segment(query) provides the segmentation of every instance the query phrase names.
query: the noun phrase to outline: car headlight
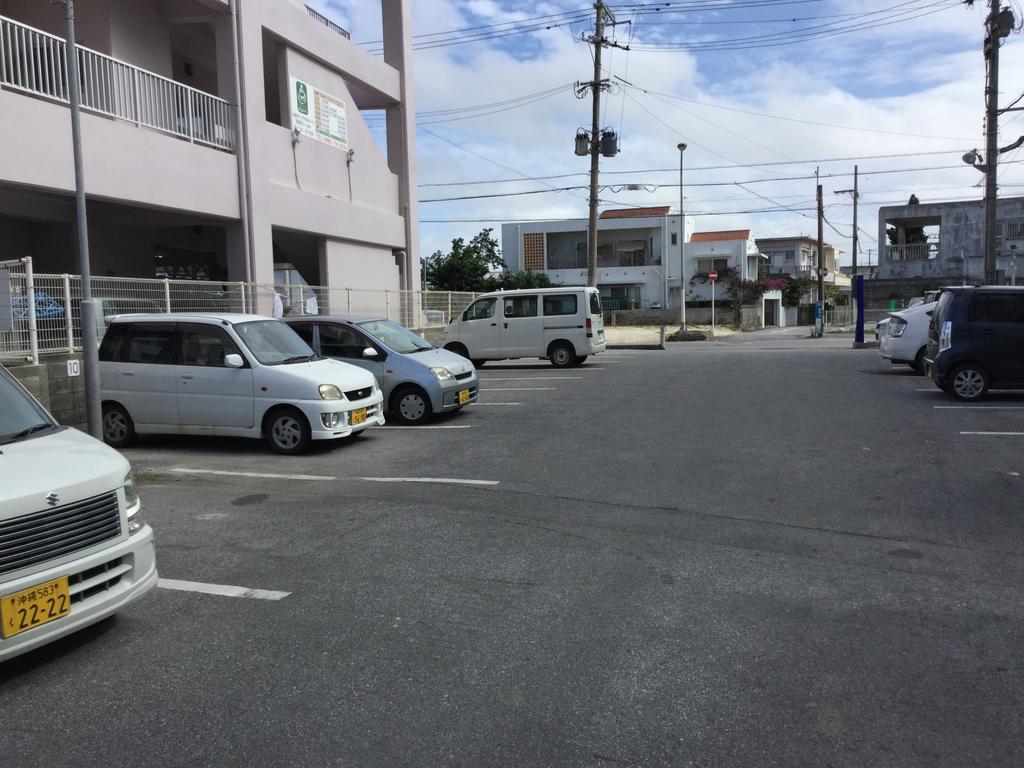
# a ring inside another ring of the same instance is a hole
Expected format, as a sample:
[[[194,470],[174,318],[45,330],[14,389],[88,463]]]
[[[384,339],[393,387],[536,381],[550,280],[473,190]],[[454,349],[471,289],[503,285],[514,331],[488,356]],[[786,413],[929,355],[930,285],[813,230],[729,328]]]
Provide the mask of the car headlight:
[[[332,384],[323,384],[319,386],[319,393],[322,399],[329,400],[337,400],[344,399],[344,396],[340,388]]]
[[[454,380],[454,377],[448,369],[443,367],[432,367],[430,370],[432,371],[439,381],[445,382]]]
[[[140,514],[142,505],[133,477],[132,472],[129,470],[124,479],[123,486],[124,491],[129,535],[136,533],[142,528],[143,524]]]

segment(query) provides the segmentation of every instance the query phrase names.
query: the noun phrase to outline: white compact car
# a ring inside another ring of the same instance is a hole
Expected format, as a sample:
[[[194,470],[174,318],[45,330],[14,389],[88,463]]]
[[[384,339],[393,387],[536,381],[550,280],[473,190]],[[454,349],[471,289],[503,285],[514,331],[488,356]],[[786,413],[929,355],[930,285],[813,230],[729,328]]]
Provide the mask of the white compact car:
[[[936,301],[917,305],[902,311],[890,313],[884,334],[880,338],[880,349],[882,357],[894,364],[908,364],[917,372],[924,373],[924,360],[928,339],[928,331]]]
[[[588,356],[605,350],[604,326],[600,297],[596,288],[580,287],[511,290],[484,294],[478,298],[446,328],[442,335],[443,348],[470,359],[478,369],[485,361],[531,357],[547,359],[556,367],[563,368],[582,364]]]
[[[61,426],[0,366],[0,662],[85,627],[112,614],[157,585],[153,532],[141,519],[141,506],[127,461],[114,450],[76,430]]]
[[[272,450],[286,455],[305,451],[311,440],[330,440],[358,434],[372,425],[384,425],[381,391],[371,373],[351,365],[318,356],[295,332],[281,321],[254,314],[187,314],[130,315],[113,318],[100,347],[104,438],[116,448],[128,444],[136,434],[176,434],[263,437]]]

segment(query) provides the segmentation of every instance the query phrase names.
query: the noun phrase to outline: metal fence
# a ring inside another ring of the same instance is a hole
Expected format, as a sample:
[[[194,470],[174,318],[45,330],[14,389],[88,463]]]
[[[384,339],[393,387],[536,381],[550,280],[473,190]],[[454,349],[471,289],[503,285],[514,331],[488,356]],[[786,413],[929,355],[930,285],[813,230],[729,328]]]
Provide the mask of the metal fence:
[[[270,285],[250,283],[108,277],[92,277],[91,288],[103,324],[94,330],[101,335],[109,318],[119,314],[181,312],[243,312],[270,315],[280,312],[281,316],[343,314],[370,315],[390,319],[425,335],[435,336],[478,295],[470,292],[378,290],[301,285]],[[8,362],[37,361],[39,355],[76,351],[81,348],[81,279],[78,275],[33,274],[31,258],[0,263],[0,360]]]
[[[94,112],[176,135],[194,142],[233,151],[235,143],[232,108],[227,101],[85,47],[78,47],[82,108]],[[68,65],[66,47],[63,39],[0,15],[0,86],[68,103]]]

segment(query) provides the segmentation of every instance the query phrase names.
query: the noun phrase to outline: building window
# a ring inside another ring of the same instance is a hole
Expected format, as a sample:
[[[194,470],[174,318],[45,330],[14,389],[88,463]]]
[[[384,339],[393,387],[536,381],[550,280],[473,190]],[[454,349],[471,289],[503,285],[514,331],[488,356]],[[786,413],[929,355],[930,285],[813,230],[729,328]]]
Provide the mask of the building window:
[[[672,233],[671,236],[671,245],[677,245],[678,241],[678,237],[677,233]]]
[[[584,241],[582,242],[578,242],[576,246],[576,268],[581,269],[586,269],[588,265],[588,258],[589,256],[587,247],[587,243]]]
[[[698,272],[706,274],[713,269],[717,271],[721,276],[728,267],[728,259],[724,258],[715,259],[709,258],[698,259]]]
[[[785,250],[785,262],[793,262],[795,259],[795,250]]]
[[[544,233],[528,233],[523,235],[523,262],[524,270],[529,271],[542,271],[545,267],[545,252]]]
[[[644,266],[646,259],[646,242],[643,240],[622,240],[616,245],[617,266]]]

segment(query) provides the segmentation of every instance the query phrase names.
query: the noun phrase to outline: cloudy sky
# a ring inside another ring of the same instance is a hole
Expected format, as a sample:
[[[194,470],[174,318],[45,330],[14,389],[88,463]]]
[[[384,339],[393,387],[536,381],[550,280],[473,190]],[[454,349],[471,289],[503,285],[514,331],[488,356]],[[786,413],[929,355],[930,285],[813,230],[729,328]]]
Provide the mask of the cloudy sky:
[[[971,7],[957,0],[681,0],[677,2],[615,3],[614,39],[631,50],[604,50],[604,67],[613,90],[605,95],[602,122],[620,133],[621,154],[601,161],[602,207],[679,205],[677,143],[685,141],[685,212],[695,217],[697,231],[749,228],[760,238],[816,233],[814,171],[820,168],[826,206],[826,239],[844,249],[843,264],[851,260],[852,198],[834,191],[851,188],[854,163],[861,170],[860,261],[877,258],[877,207],[904,202],[913,193],[922,201],[982,198],[981,175],[959,159],[966,150],[984,146],[983,1]],[[592,49],[580,36],[593,28],[593,8],[585,2],[558,0],[525,3],[499,0],[412,0],[422,249],[425,255],[451,242],[507,220],[585,217],[588,158],[573,155],[575,130],[590,123],[591,101],[575,97],[573,82],[592,79]],[[352,32],[352,40],[376,52],[381,38],[379,3],[362,0],[308,0]],[[1016,32],[1005,39],[1001,52],[1001,106],[1006,106],[1024,92],[1024,39]],[[1000,194],[1015,195],[1024,187],[1024,150],[1001,156]],[[1012,143],[1024,130],[1019,111],[1000,117],[1000,146]]]

